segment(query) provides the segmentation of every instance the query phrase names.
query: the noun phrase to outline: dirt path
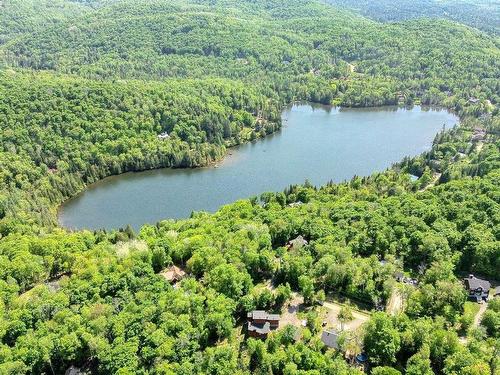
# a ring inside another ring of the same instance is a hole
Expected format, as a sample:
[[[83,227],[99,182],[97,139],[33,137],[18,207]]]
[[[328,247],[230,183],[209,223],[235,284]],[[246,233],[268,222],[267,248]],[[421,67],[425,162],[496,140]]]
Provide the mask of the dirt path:
[[[297,327],[301,327],[301,319],[299,319],[298,314],[301,309],[301,307],[304,303],[303,298],[299,293],[293,293],[291,301],[287,304],[285,311],[281,315],[280,328],[282,328],[289,324]]]
[[[327,323],[337,329],[340,323],[337,318],[340,311],[342,307],[342,305],[332,302],[324,302],[323,306],[329,310],[325,319]],[[344,330],[355,330],[370,319],[370,315],[367,313],[352,309],[352,313],[354,318],[353,320],[344,324]]]
[[[486,303],[482,303],[481,305],[480,303],[480,308],[474,319],[473,323],[471,327],[473,328],[477,328],[478,327],[485,312],[488,306],[488,304]]]
[[[475,316],[472,324],[470,328],[474,329],[478,327],[485,312],[487,309],[488,305],[486,302],[481,304],[480,305],[479,309]],[[465,345],[468,343],[468,337],[466,336],[460,336],[459,339],[460,342]]]
[[[403,299],[401,293],[396,289],[394,289],[388,301],[386,310],[389,314],[393,315],[397,314],[403,310]]]

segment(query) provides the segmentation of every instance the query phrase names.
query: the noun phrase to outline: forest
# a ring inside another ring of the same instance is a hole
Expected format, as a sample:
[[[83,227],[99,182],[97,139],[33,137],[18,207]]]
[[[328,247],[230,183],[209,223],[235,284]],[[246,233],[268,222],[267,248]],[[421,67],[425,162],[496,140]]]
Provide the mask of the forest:
[[[478,0],[474,1],[464,0],[421,0],[417,2],[409,0],[402,0],[395,2],[388,0],[328,0],[330,3],[357,11],[364,15],[377,20],[389,22],[420,18],[444,18],[462,23],[496,35],[500,32],[500,11],[497,0]]]
[[[494,9],[479,19],[460,2],[438,2],[460,10],[443,19],[430,6],[397,20],[374,14],[360,2],[354,11],[348,1],[321,2],[301,0],[270,1],[224,0],[118,0],[58,1],[6,0],[0,6],[0,374],[62,374],[75,367],[83,374],[236,374],[317,375],[370,373],[377,375],[488,375],[500,372],[500,300],[491,298],[479,323],[474,321],[477,305],[469,301],[461,280],[469,272],[497,282],[500,274],[500,58],[494,2],[479,2]],[[224,157],[229,147],[263,137],[281,129],[281,108],[298,100],[351,107],[394,105],[437,105],[455,112],[461,118],[458,127],[437,134],[430,151],[405,159],[381,173],[317,187],[307,183],[228,204],[215,213],[195,212],[189,218],[144,225],[136,234],[130,227],[107,231],[71,231],[57,226],[57,206],[94,182],[111,175],[156,168],[190,168],[208,165]],[[322,320],[318,312],[324,302],[334,299],[364,308],[371,316],[357,336],[343,342],[339,350],[328,349],[321,342]],[[248,312],[259,309],[285,314],[290,301],[298,295],[304,299],[304,326],[286,325],[263,340],[245,337],[242,327]],[[174,264],[189,275],[173,286],[160,273]],[[384,310],[395,290],[403,297],[404,309],[395,315]],[[363,352],[369,362],[362,371],[351,359]],[[400,284],[394,277],[397,272],[419,282],[414,285]],[[302,247],[289,245],[298,236],[306,240]]]

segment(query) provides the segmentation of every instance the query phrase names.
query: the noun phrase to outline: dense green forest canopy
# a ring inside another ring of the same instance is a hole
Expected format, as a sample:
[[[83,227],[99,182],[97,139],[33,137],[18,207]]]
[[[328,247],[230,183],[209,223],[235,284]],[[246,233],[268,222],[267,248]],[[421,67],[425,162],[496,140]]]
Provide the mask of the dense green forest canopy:
[[[498,111],[500,88],[500,52],[496,36],[498,8],[495,2],[420,2],[397,19],[370,14],[374,19],[406,21],[387,24],[364,18],[366,4],[358,1],[362,14],[316,1],[176,0],[133,1],[129,0],[50,1],[4,0],[0,8],[0,374],[59,374],[74,366],[89,374],[362,374],[350,361],[353,353],[366,352],[372,374],[489,375],[500,370],[500,319],[498,301],[490,302],[482,319],[475,324],[475,305],[469,303],[459,277],[471,271],[494,281],[500,273],[500,117]],[[432,104],[444,106],[460,115],[461,125],[437,136],[430,151],[415,158],[407,158],[383,173],[317,188],[306,184],[229,204],[214,214],[194,213],[191,218],[145,226],[136,234],[129,228],[108,232],[70,232],[56,226],[56,206],[93,182],[110,175],[153,168],[203,166],[223,157],[229,146],[263,137],[281,128],[280,108],[296,100],[353,106]],[[338,351],[329,350],[320,342],[321,321],[317,304],[329,296],[354,301],[372,312],[370,321]],[[247,312],[256,308],[285,313],[288,301],[299,294],[304,299],[306,327],[286,326],[263,341],[243,338],[242,326]],[[159,273],[174,263],[190,275],[174,287]],[[388,304],[396,289],[402,296],[405,310],[394,315],[374,311]],[[394,280],[396,271],[418,280],[418,285],[401,285]],[[287,243],[301,235],[308,243],[292,249]],[[478,16],[474,9],[485,6],[492,10]],[[446,8],[446,21],[437,13]]]
[[[0,5],[0,45],[1,45],[14,38],[36,30],[43,30],[50,26],[63,23],[69,19],[80,16],[86,13],[89,9],[75,1],[75,2],[63,0],[4,0]]]
[[[190,80],[149,83],[135,81],[113,82],[101,82],[43,74],[9,73],[0,74],[0,111],[3,151],[0,158],[2,177],[0,184],[3,191],[13,191],[12,197],[3,202],[2,211],[18,216],[23,206],[29,211],[39,213],[38,218],[48,224],[55,216],[44,211],[50,204],[73,195],[85,185],[111,174],[162,167],[190,167],[206,165],[222,157],[226,147],[271,133],[278,128],[280,115],[277,103],[238,82],[216,79],[201,81]],[[23,192],[29,192],[33,186],[44,199],[30,207],[29,198],[21,198]],[[158,137],[165,132],[169,135],[167,140]],[[257,115],[267,120],[255,121]]]
[[[456,21],[497,35],[500,31],[500,2],[497,0],[421,0],[417,1],[407,0],[392,1],[390,0],[328,0],[329,3],[348,8],[374,19],[382,21],[399,21],[425,17],[426,18],[441,18]]]
[[[185,3],[187,2],[139,1],[120,3],[101,8],[81,18],[31,33],[7,44],[0,51],[8,65],[36,69],[46,69],[93,78],[124,78],[161,79],[169,77],[224,77],[256,82],[265,87],[272,85],[272,90],[289,91],[289,86],[311,80],[320,82],[322,87],[304,91],[314,92],[323,101],[331,101],[331,94],[327,92],[328,80],[340,78],[353,69],[358,73],[398,81],[392,82],[393,90],[409,90],[409,96],[431,90],[461,92],[471,96],[484,95],[496,103],[498,92],[498,66],[500,59],[496,40],[464,26],[444,21],[419,20],[401,24],[379,24],[328,6],[300,1],[292,2],[246,2],[241,10],[230,1]]]

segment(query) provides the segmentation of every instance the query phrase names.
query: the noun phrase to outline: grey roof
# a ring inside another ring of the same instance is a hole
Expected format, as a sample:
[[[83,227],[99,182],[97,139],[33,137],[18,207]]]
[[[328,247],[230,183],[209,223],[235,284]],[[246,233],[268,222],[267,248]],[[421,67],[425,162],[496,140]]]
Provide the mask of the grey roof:
[[[252,322],[248,322],[248,331],[256,332],[260,334],[267,334],[271,331],[269,322],[267,322],[263,324],[257,324]]]
[[[495,288],[494,291],[494,296],[500,296],[500,286],[499,286]]]
[[[248,313],[248,318],[255,319],[266,319],[268,314],[267,313],[266,311],[260,310],[255,310],[253,311]]]
[[[281,315],[277,314],[269,314],[265,311],[261,310],[255,310],[253,311],[248,313],[247,316],[249,319],[260,320],[279,320]]]
[[[308,244],[308,241],[304,239],[305,238],[301,235],[300,235],[294,239],[291,240],[287,243],[291,246],[296,247],[300,247]]]
[[[474,275],[468,275],[470,276],[464,279],[464,283],[467,289],[470,290],[476,290],[481,287],[483,291],[488,291],[491,287],[491,285],[489,281],[480,279],[475,277]]]
[[[65,375],[80,375],[84,374],[81,370],[81,369],[75,366],[71,366],[65,371]]]
[[[330,348],[339,349],[338,340],[338,333],[334,331],[326,330],[324,331],[323,331],[321,336],[321,340],[326,346]]]

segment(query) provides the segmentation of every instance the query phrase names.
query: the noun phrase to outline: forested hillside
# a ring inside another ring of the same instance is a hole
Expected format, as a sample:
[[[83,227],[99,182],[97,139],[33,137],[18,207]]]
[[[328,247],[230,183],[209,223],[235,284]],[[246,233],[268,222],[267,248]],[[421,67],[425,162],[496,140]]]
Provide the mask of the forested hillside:
[[[500,90],[500,51],[496,37],[450,20],[416,19],[395,23],[380,23],[356,13],[317,1],[177,0],[39,1],[7,0],[0,3],[0,277],[0,374],[60,374],[73,367],[87,374],[272,374],[280,375],[397,374],[491,375],[500,371],[500,327],[497,303],[490,303],[482,321],[476,322],[460,278],[471,271],[493,281],[500,276],[500,120],[498,109]],[[59,203],[83,190],[89,184],[110,175],[153,168],[205,166],[225,156],[228,147],[268,135],[281,127],[280,112],[285,105],[298,100],[357,107],[424,104],[441,105],[459,114],[462,124],[437,136],[430,151],[415,158],[407,158],[383,173],[321,187],[291,186],[283,192],[271,192],[227,205],[214,214],[195,213],[189,219],[146,225],[136,234],[129,227],[113,231],[71,232],[57,226],[56,213]],[[354,337],[344,338],[340,350],[327,349],[320,340],[322,322],[318,305],[331,298],[353,301],[372,317]],[[290,301],[298,296],[303,300],[302,322],[272,332],[266,340],[249,339],[242,328],[248,312],[256,308],[286,314]],[[185,270],[189,276],[173,286],[160,272],[173,264]],[[400,313],[382,313],[397,289],[403,301]],[[492,1],[493,11],[479,21],[486,31],[497,27],[490,19],[498,9]],[[355,355],[365,352],[369,360],[363,370],[354,365]],[[405,286],[394,279],[399,272],[417,283]],[[289,245],[301,235],[303,246]],[[453,19],[476,26],[463,17],[449,17]]]
[[[394,1],[388,0],[328,0],[330,3],[358,11],[362,14],[374,19],[382,21],[399,21],[420,18],[441,18],[456,21],[491,33],[498,34],[500,30],[500,2],[497,0],[422,0],[417,1],[407,0]]]
[[[41,32],[48,27],[55,25],[62,24],[69,19],[80,16],[91,10],[84,6],[84,2],[60,0],[4,0],[0,5],[0,46],[10,40],[27,33],[37,30]]]
[[[77,20],[31,33],[1,48],[5,60],[9,65],[37,69],[47,69],[68,73],[77,73],[89,78],[138,78],[159,79],[167,77],[194,77],[221,76],[262,82],[263,85],[290,85],[289,81],[312,78],[321,79],[340,78],[353,68],[359,73],[396,79],[395,88],[403,87],[418,93],[432,89],[455,92],[466,88],[472,96],[480,79],[482,92],[486,92],[489,97],[496,97],[495,82],[499,59],[497,41],[464,26],[442,21],[413,21],[402,25],[396,24],[382,25],[328,6],[309,5],[305,2],[278,2],[246,3],[241,11],[230,0],[211,5],[198,5],[182,2],[138,1],[101,8]]]
[[[146,83],[136,81],[118,82],[98,82],[48,74],[8,73],[0,74],[0,123],[4,151],[0,156],[2,175],[1,185],[3,191],[12,191],[10,197],[0,201],[0,210],[4,215],[18,217],[23,212],[30,212],[46,224],[54,224],[54,212],[46,212],[52,205],[75,194],[87,184],[109,175],[130,171],[164,167],[192,167],[206,165],[223,157],[226,147],[263,136],[276,130],[280,125],[278,103],[237,82],[221,80],[192,80]],[[36,191],[35,196],[25,197],[23,192],[32,192]],[[169,139],[162,139],[160,135],[166,133]],[[257,114],[262,119],[255,121]]]

